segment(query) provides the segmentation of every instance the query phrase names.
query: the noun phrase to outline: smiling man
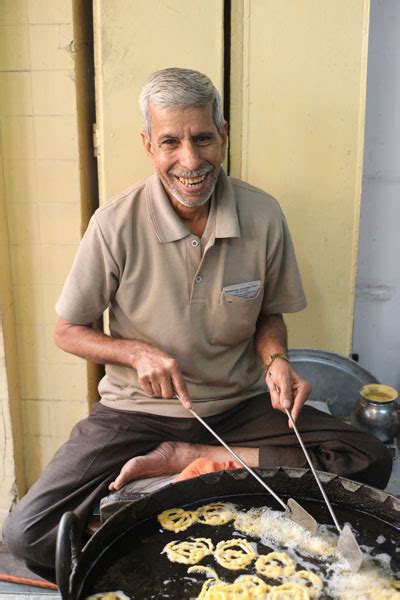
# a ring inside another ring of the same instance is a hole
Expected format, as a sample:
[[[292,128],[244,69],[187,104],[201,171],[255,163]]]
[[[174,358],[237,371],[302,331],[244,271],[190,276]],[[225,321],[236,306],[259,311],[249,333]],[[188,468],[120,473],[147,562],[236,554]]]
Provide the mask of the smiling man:
[[[198,71],[174,68],[155,72],[144,86],[140,100],[144,123],[143,146],[156,171],[97,210],[92,218],[56,307],[59,316],[54,339],[61,349],[106,366],[106,374],[99,385],[100,398],[89,417],[78,423],[37,482],[8,517],[3,536],[11,552],[22,559],[34,571],[53,581],[56,529],[64,511],[74,510],[84,527],[95,503],[110,490],[118,489],[130,480],[156,475],[178,473],[200,456],[218,462],[231,458],[187,410],[192,406],[250,466],[306,466],[306,461],[284,413],[290,408],[316,467],[384,488],[390,475],[391,457],[385,446],[376,439],[308,406],[303,407],[311,386],[298,375],[288,361],[286,328],[281,314],[304,309],[306,302],[287,224],[277,201],[261,190],[227,176],[221,166],[227,146],[227,126],[222,114],[220,96],[211,81]],[[109,337],[93,329],[93,323],[109,308]]]
[[[209,210],[206,206],[202,211],[185,212],[181,206],[191,209],[199,209],[207,204],[214,190],[224,156],[227,142],[226,123],[219,132],[213,121],[211,105],[209,105],[204,107],[192,107],[184,108],[179,111],[168,109],[158,109],[153,106],[149,106],[149,117],[151,124],[151,131],[141,133],[144,147],[158,174],[173,206],[180,216],[199,213],[207,215]]]

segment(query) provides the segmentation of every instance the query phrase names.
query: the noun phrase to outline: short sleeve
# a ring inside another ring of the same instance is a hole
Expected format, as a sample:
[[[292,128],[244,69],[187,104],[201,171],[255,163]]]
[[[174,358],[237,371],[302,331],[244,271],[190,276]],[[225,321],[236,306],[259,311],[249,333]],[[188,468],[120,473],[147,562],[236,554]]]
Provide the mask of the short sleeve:
[[[56,311],[59,316],[74,324],[88,324],[98,319],[109,305],[118,287],[119,275],[119,268],[111,253],[95,214],[91,219],[88,227],[81,241],[71,269],[56,305]]]
[[[271,314],[297,312],[305,308],[307,303],[297,262],[294,248],[286,220],[282,212],[280,211],[281,218],[274,226],[274,230],[270,233],[267,249],[265,283],[263,303],[261,309],[261,313],[266,314]]]

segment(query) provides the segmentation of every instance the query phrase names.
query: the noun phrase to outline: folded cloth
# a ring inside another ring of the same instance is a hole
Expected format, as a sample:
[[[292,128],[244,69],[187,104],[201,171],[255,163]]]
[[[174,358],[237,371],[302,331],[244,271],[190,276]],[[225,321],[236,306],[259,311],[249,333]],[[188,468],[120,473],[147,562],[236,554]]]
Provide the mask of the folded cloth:
[[[215,462],[207,458],[203,457],[199,457],[191,463],[176,477],[176,481],[180,481],[196,477],[203,474],[217,471],[241,468],[242,466],[239,462],[235,461],[231,461]]]

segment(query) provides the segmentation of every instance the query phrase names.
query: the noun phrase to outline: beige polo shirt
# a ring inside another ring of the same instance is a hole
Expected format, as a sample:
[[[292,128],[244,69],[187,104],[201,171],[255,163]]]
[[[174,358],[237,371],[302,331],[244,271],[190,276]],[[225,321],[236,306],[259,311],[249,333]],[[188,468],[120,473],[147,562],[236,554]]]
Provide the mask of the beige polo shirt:
[[[277,202],[261,190],[229,177],[221,170],[210,209],[208,222],[202,239],[191,233],[174,211],[156,174],[129,189],[96,211],[81,242],[71,270],[56,306],[57,314],[73,324],[88,324],[99,318],[108,307],[111,337],[134,339],[150,343],[173,355],[180,366],[195,408],[203,416],[219,413],[265,390],[260,359],[254,350],[253,339],[258,315],[300,311],[306,303],[291,240],[284,217]],[[113,408],[187,418],[188,414],[178,400],[149,397],[141,390],[135,369],[106,364],[106,374],[98,386],[102,403]]]

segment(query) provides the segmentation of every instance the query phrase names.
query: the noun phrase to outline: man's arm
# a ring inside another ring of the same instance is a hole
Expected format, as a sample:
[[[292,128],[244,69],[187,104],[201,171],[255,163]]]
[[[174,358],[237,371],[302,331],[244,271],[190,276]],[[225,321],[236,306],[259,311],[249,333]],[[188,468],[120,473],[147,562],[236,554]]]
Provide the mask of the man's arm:
[[[311,387],[309,383],[300,377],[290,364],[284,359],[277,358],[273,362],[271,366],[265,374],[265,378],[266,384],[270,392],[271,402],[273,407],[284,412],[286,408],[290,409],[294,420],[297,418],[307,398],[311,391]],[[255,347],[264,365],[269,356],[280,353],[287,355],[287,329],[281,314],[275,314],[266,316],[260,316],[257,323],[255,338]]]
[[[146,394],[166,398],[173,397],[176,391],[184,407],[191,408],[191,401],[179,366],[172,356],[158,348],[142,341],[112,338],[100,332],[93,329],[92,324],[82,325],[73,324],[59,317],[54,334],[54,340],[57,346],[66,351],[98,364],[113,364],[135,369],[138,375],[138,381]]]

